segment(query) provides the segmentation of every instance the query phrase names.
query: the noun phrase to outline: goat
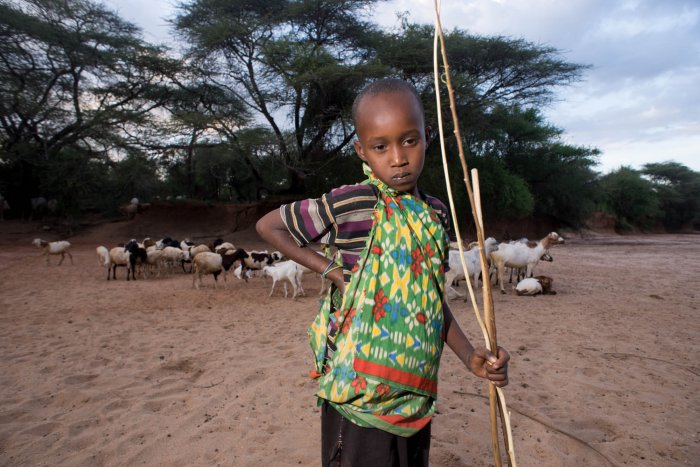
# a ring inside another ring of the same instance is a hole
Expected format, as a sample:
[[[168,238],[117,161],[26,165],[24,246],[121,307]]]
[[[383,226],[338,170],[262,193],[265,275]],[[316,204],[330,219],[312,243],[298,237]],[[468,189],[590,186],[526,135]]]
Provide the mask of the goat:
[[[69,250],[72,245],[67,241],[62,241],[48,242],[39,238],[35,238],[31,243],[42,250],[42,255],[45,255],[47,267],[51,264],[49,259],[50,255],[61,255],[61,258],[58,264],[60,266],[65,258],[65,254],[70,258],[72,266],[74,264],[72,256]]]
[[[498,250],[491,253],[491,258],[494,263],[498,273],[498,282],[501,292],[505,295],[504,280],[505,267],[521,268],[526,267],[526,277],[532,277],[534,268],[540,260],[541,257],[553,246],[559,244],[564,243],[564,239],[555,232],[550,232],[547,236],[537,242],[528,242],[527,244],[517,243],[501,243]]]
[[[513,278],[514,272],[516,277],[516,283],[525,278],[526,268],[510,268],[510,272],[509,283],[513,283]],[[553,262],[553,257],[547,252],[541,256],[540,261]]]
[[[298,269],[298,264],[290,260],[275,264],[274,266],[265,266],[262,268],[263,274],[271,277],[273,281],[269,296],[272,296],[276,283],[279,281],[287,280],[292,284],[293,290],[293,298],[296,298],[299,290],[297,279]],[[287,296],[287,290],[286,283],[284,283],[285,299]]]
[[[533,278],[526,278],[519,282],[515,288],[516,294],[519,296],[527,295],[528,296],[534,296],[540,294],[546,295],[547,294],[556,295],[556,291],[552,290],[553,279],[551,277],[539,275]]]
[[[474,290],[478,288],[478,280],[481,270],[480,251],[477,243],[464,253],[464,259],[467,266],[467,272],[472,277]],[[458,250],[449,250],[449,266],[450,270],[445,275],[446,279],[445,281],[446,287],[451,287],[455,281],[467,277],[463,269]],[[489,237],[484,241],[486,259],[489,260],[491,252],[498,250],[498,243],[493,237]],[[453,289],[452,292],[458,296],[463,296]]]

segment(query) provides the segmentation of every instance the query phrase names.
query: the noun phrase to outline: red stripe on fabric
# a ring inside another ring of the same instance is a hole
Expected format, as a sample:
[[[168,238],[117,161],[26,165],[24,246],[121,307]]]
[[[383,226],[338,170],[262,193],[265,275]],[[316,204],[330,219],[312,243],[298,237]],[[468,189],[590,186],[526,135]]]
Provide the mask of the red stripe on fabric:
[[[412,387],[435,394],[437,393],[437,382],[432,380],[415,375],[408,372],[365,360],[355,357],[353,366],[356,371],[394,381],[400,384]]]
[[[426,426],[430,422],[432,417],[414,418],[416,417],[404,417],[400,415],[386,415],[384,416],[377,416],[377,418],[390,424],[396,426],[403,428],[410,428],[419,430]]]

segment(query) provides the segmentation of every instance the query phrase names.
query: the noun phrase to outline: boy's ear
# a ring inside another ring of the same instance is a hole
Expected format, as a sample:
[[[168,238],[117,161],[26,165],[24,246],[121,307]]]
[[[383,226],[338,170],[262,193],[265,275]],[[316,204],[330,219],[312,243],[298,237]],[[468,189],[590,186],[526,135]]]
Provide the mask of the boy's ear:
[[[366,161],[366,158],[364,154],[362,146],[359,140],[355,140],[353,143],[354,148],[357,154],[361,160]]]
[[[431,134],[432,136],[432,131],[431,127],[427,126],[425,128],[425,136],[426,142],[430,142]]]

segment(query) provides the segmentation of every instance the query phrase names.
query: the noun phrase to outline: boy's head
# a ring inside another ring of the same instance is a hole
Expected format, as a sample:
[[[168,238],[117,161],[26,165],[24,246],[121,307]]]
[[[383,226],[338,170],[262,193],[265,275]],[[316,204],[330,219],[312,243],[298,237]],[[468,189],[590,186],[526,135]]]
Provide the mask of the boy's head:
[[[407,82],[396,79],[383,79],[366,86],[357,97],[353,105],[353,117],[358,138],[354,143],[355,149],[360,158],[368,164],[376,177],[395,190],[417,194],[417,182],[423,168],[428,131],[425,127],[422,103],[416,89]]]

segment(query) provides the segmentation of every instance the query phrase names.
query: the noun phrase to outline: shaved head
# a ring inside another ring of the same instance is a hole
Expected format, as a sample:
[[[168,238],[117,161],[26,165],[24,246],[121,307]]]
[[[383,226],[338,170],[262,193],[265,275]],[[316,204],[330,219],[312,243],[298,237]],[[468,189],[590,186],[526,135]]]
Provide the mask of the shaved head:
[[[354,100],[352,108],[352,118],[357,132],[358,125],[358,113],[360,105],[365,98],[372,97],[384,94],[406,93],[414,97],[421,115],[423,117],[424,109],[420,96],[414,86],[406,81],[394,78],[386,78],[375,81],[364,87]]]

